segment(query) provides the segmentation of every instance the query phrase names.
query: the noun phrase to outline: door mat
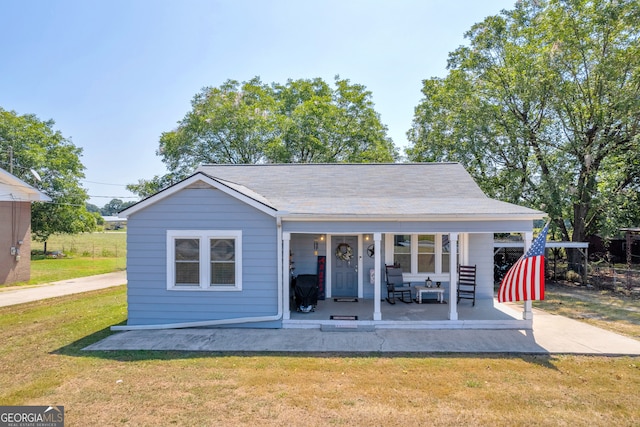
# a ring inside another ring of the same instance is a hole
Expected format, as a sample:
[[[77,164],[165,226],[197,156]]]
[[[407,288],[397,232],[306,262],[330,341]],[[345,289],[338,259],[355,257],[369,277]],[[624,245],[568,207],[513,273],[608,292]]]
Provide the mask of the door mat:
[[[358,298],[334,298],[334,302],[358,302]]]
[[[331,315],[330,318],[330,320],[358,320],[358,316],[356,315]]]

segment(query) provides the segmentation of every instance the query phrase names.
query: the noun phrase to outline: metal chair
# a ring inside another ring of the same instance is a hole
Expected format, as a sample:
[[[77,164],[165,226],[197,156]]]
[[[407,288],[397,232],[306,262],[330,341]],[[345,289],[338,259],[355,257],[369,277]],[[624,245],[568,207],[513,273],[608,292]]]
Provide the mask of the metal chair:
[[[399,266],[387,265],[385,266],[386,272],[386,282],[388,294],[386,300],[391,304],[395,304],[396,296],[399,296],[400,301],[407,303],[412,303],[411,286],[409,282],[404,282],[402,269]]]

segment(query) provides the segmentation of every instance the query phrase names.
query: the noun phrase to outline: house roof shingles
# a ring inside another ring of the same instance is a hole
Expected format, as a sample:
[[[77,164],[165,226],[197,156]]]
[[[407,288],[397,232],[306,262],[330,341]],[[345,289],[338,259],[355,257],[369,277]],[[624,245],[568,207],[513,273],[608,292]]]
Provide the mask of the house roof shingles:
[[[244,195],[289,215],[364,216],[519,216],[536,219],[544,216],[543,212],[500,201],[487,197],[463,167],[457,163],[399,163],[395,164],[277,164],[255,165],[202,165],[198,171]]]

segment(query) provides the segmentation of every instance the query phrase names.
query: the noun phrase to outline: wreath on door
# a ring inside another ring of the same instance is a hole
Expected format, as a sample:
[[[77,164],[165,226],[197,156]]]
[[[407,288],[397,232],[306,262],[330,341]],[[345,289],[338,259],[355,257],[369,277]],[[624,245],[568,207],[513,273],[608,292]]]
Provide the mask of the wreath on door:
[[[340,243],[337,247],[335,253],[336,257],[340,260],[349,262],[353,257],[353,253],[352,249],[349,244],[345,243]]]

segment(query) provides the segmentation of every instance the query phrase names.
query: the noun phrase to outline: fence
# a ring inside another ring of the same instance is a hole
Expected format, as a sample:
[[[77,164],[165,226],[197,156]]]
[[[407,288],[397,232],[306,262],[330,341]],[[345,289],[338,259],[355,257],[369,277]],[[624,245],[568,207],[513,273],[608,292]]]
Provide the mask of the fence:
[[[546,277],[548,281],[567,281],[590,285],[599,289],[605,289],[615,291],[625,291],[634,293],[640,293],[640,270],[629,269],[625,266],[615,265],[595,255],[587,259],[587,251],[582,252],[583,257],[580,263],[570,265],[567,261],[565,251],[558,247],[546,248],[545,259]],[[494,252],[494,283],[499,283],[508,270],[523,254],[523,248],[512,245],[496,245]]]
[[[615,291],[624,290],[631,292],[640,292],[640,270],[629,269],[625,268],[618,268],[614,266],[606,265],[593,265],[592,263],[590,270],[590,277],[589,284],[600,289],[606,289]]]
[[[553,280],[564,280],[581,281],[583,284],[588,282],[588,274],[589,270],[588,261],[588,242],[547,242],[545,251],[546,265],[546,278]],[[494,281],[498,283],[511,266],[522,256],[524,249],[524,242],[520,241],[502,242],[496,241],[494,244]],[[574,263],[569,264],[566,256],[567,250],[574,250],[579,256]]]

